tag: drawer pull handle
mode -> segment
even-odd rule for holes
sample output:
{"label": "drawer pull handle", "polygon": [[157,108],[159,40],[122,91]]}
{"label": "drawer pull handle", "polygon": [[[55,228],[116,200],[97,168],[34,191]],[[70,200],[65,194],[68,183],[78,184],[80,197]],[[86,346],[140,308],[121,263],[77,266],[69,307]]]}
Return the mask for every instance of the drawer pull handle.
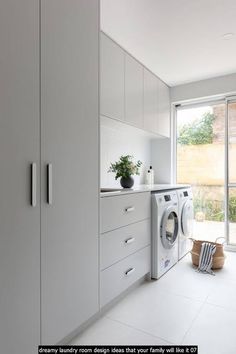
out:
{"label": "drawer pull handle", "polygon": [[125,240],[125,244],[130,244],[134,242],[135,238],[133,237],[131,237]]}
{"label": "drawer pull handle", "polygon": [[131,206],[133,207],[129,207],[125,208],[125,212],[128,212],[126,213],[131,212],[135,210],[135,207]]}
{"label": "drawer pull handle", "polygon": [[126,276],[128,276],[132,274],[135,270],[135,268],[132,268],[128,269],[125,273]]}

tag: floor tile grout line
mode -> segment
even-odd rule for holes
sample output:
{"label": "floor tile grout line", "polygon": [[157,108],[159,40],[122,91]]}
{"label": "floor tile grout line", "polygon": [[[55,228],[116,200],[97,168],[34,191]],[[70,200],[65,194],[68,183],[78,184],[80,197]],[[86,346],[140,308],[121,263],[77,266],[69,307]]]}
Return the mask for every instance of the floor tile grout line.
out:
{"label": "floor tile grout line", "polygon": [[182,345],[187,335],[191,329],[192,329],[193,325],[199,316],[205,304],[205,302],[203,302],[200,307],[198,312],[197,313],[194,317],[189,327],[186,331],[181,341],[181,345]]}
{"label": "floor tile grout line", "polygon": [[[202,303],[206,301],[206,299],[209,295],[209,294],[204,298],[196,298],[183,294],[178,293],[172,290],[165,289],[163,290],[164,289],[159,289],[159,291],[167,293],[171,295],[178,296],[176,297],[181,297],[195,302]],[[210,290],[209,291],[210,293]]]}
{"label": "floor tile grout line", "polygon": [[[185,295],[177,293],[171,290],[167,291],[169,290],[162,290],[165,291],[169,294],[174,295],[180,297],[182,297],[189,300],[202,303],[205,302],[206,299],[194,298],[190,296]],[[208,294],[206,297],[207,299]]]}
{"label": "floor tile grout line", "polygon": [[[161,287],[161,284],[157,284],[157,287],[158,291],[163,292],[180,297],[181,297],[197,302],[201,302],[199,303],[205,302],[206,298],[202,299],[198,298],[196,298],[182,294],[176,292],[172,290],[164,289],[158,289],[158,286]],[[209,293],[208,295],[205,296],[208,297]],[[210,290],[209,291],[210,293]]]}
{"label": "floor tile grout line", "polygon": [[150,336],[156,339],[159,339],[167,343],[167,344],[174,345],[174,343],[161,337],[157,336],[154,335],[150,333],[133,326],[130,325],[121,321],[113,319],[108,316],[104,316],[108,319],[114,322],[118,323],[135,330],[139,332]]}
{"label": "floor tile grout line", "polygon": [[[215,306],[219,308],[225,309],[226,310],[230,310],[234,312],[236,312],[236,309],[233,308],[232,310],[232,308],[221,305],[215,304],[211,302],[208,300],[210,295],[210,292],[209,292],[206,298],[205,303],[211,305],[211,306]],[[235,280],[227,279],[229,280],[225,280],[225,282],[235,282]],[[213,285],[211,288],[212,291],[213,287]]]}
{"label": "floor tile grout line", "polygon": [[212,306],[223,309],[227,311],[229,311],[236,312],[236,309],[229,306],[228,307],[221,305],[216,304],[209,302],[206,300],[206,304]]}
{"label": "floor tile grout line", "polygon": [[[205,299],[199,300],[201,299],[195,299],[191,297],[189,297],[185,295],[176,293],[172,291],[168,291],[165,289],[159,289],[159,291],[167,293],[173,296],[176,296],[180,298],[184,298],[191,301],[196,303],[200,303],[201,305],[196,315],[193,319],[189,327],[185,333],[181,342],[182,343],[188,332],[191,329],[194,322],[196,318],[197,318],[201,311],[203,306],[204,306],[212,288],[213,288],[213,284],[211,288],[209,291],[208,295],[206,295]],[[141,332],[149,335],[155,338],[161,339],[162,340],[173,345],[174,343],[171,342],[161,337],[157,336],[154,335],[139,328],[129,325],[126,323],[115,319],[110,317],[111,316],[107,315],[105,317],[111,320],[119,323],[126,326],[134,329]]]}
{"label": "floor tile grout line", "polygon": [[[156,291],[165,294],[170,294],[171,296],[175,296],[181,299],[187,299],[193,303],[199,304],[199,307],[197,307],[196,312],[192,319],[190,319],[189,323],[180,343],[183,344],[186,338],[193,328],[197,320],[204,310],[204,307],[210,305],[208,306],[216,307],[223,310],[228,311],[233,310],[229,307],[225,307],[224,305],[219,305],[209,302],[210,297],[215,286],[217,282],[213,281],[208,282],[209,289],[207,289],[205,296],[201,299],[194,298],[190,296],[183,294],[178,293],[173,290],[168,290],[164,282],[164,290],[162,285],[159,280],[155,285],[155,281],[151,286],[151,290],[155,292]],[[160,340],[166,343],[167,346],[169,344],[172,345],[176,344],[170,341],[149,332],[136,327],[134,323],[134,325],[130,325],[125,322],[120,321],[115,319],[111,317],[108,314],[103,316],[113,323],[118,323],[122,326],[132,329],[137,332],[142,333],[148,336],[152,339]],[[226,283],[235,283],[235,278],[230,278],[225,280]],[[178,277],[180,274],[174,274]],[[182,270],[180,268],[177,273]],[[219,281],[221,281],[221,277],[219,277]],[[235,313],[236,309],[233,309]]]}
{"label": "floor tile grout line", "polygon": [[203,307],[207,304],[207,299],[209,296],[210,292],[213,288],[213,285],[212,285],[208,293],[208,294],[205,299],[202,303],[202,305],[201,305],[199,310],[195,317],[193,319],[189,327],[185,333],[181,342],[182,345],[184,341],[184,340],[191,329],[192,329],[193,325],[196,321],[202,311]]}
{"label": "floor tile grout line", "polygon": [[202,305],[201,305],[199,310],[195,317],[193,319],[189,327],[185,333],[182,339],[181,343],[182,345],[187,335],[192,328],[197,319],[202,311],[203,308],[206,303],[207,305],[207,300],[209,296],[211,291],[213,288],[213,283],[208,292],[208,294],[205,299],[202,303]]}
{"label": "floor tile grout line", "polygon": [[[220,305],[213,304],[208,302],[207,300],[210,294],[208,294],[205,301],[202,304],[198,312],[191,323],[188,329],[184,335],[182,340],[181,343],[182,345],[184,341],[184,340],[189,332],[192,328],[197,319],[202,311],[202,310],[204,306],[204,305],[208,305],[212,306],[226,310],[228,310],[229,312],[230,308],[229,307],[225,307]],[[235,313],[236,311],[235,309],[234,309],[233,310]]]}

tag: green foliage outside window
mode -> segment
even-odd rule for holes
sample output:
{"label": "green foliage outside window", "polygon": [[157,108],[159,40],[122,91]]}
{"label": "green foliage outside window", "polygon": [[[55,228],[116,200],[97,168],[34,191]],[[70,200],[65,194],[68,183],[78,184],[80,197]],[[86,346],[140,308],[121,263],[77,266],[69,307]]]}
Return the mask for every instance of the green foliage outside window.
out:
{"label": "green foliage outside window", "polygon": [[[223,202],[214,200],[206,199],[203,197],[196,197],[193,199],[194,207],[195,216],[197,212],[203,212],[205,216],[205,220],[214,221],[224,221],[224,207]],[[229,198],[229,218],[230,222],[236,222],[236,196],[235,198],[234,196]]]}
{"label": "green foliage outside window", "polygon": [[229,221],[232,222],[236,222],[236,197],[230,197],[229,200]]}
{"label": "green foliage outside window", "polygon": [[208,113],[204,113],[201,120],[195,120],[195,121],[188,124],[183,125],[179,130],[179,135],[177,140],[180,145],[193,145],[208,144],[212,144],[213,140],[213,122],[215,118],[214,114],[207,112]]}
{"label": "green foliage outside window", "polygon": [[223,202],[207,199],[203,198],[194,198],[193,203],[194,201],[194,208],[195,216],[197,212],[203,212],[205,217],[205,220],[214,221],[224,221],[224,213]]}

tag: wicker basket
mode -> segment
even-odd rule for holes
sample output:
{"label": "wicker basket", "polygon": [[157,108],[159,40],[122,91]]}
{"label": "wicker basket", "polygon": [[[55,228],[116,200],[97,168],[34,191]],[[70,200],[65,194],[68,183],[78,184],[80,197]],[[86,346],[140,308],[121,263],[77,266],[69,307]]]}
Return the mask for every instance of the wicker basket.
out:
{"label": "wicker basket", "polygon": [[193,247],[191,251],[192,261],[193,265],[198,266],[199,264],[199,257],[201,250],[202,243],[207,242],[216,245],[216,250],[214,255],[213,256],[213,260],[212,269],[218,269],[223,268],[226,256],[225,257],[223,246],[224,242],[223,244],[217,242],[218,239],[223,238],[221,237],[216,239],[216,242],[212,242],[200,240],[197,240],[191,239],[193,242]]}

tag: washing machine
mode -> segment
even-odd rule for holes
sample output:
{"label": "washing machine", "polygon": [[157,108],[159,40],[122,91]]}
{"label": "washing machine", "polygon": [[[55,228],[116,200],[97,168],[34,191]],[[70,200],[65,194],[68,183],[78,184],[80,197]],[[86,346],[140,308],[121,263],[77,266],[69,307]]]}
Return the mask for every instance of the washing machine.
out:
{"label": "washing machine", "polygon": [[192,246],[192,242],[189,238],[193,237],[193,226],[194,216],[193,199],[192,190],[190,186],[189,188],[177,190],[178,199],[179,207],[179,213],[180,223],[178,243],[179,243],[178,252],[178,258],[179,260],[183,257],[191,250]]}
{"label": "washing machine", "polygon": [[167,192],[155,193],[152,194],[152,254],[151,277],[154,279],[158,279],[177,263],[178,259],[178,244],[179,222],[179,218],[178,214],[179,210],[178,205],[178,197],[176,191],[165,191]]}

